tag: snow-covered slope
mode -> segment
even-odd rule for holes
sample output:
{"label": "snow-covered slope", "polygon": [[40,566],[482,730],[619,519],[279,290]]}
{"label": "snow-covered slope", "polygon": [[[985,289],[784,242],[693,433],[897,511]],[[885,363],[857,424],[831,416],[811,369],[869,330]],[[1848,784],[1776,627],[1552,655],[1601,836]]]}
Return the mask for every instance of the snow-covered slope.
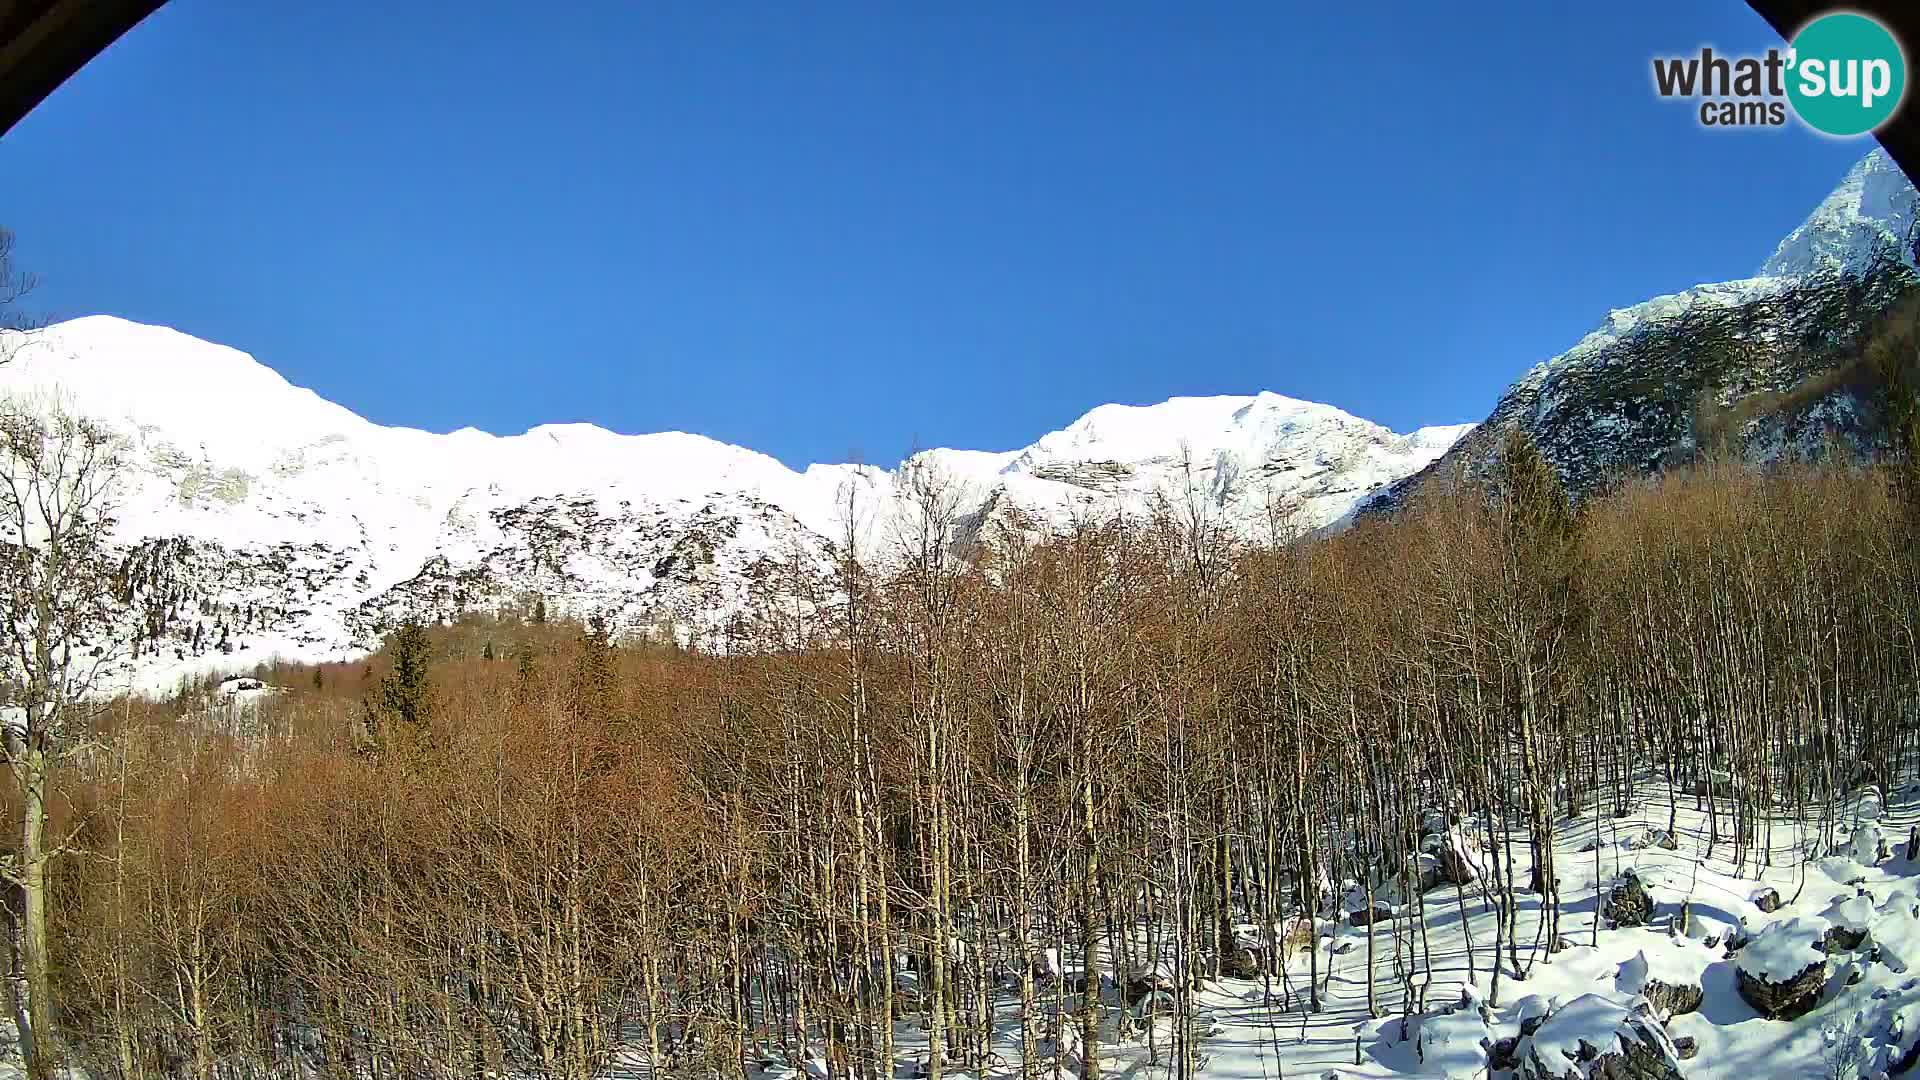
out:
{"label": "snow-covered slope", "polygon": [[288,381],[247,354],[163,328],[92,316],[42,330],[0,372],[0,392],[61,395],[72,410],[105,421],[126,435],[130,468],[119,514],[144,635],[135,674],[150,685],[194,666],[244,667],[269,656],[328,657],[368,648],[396,620],[545,602],[554,612],[605,615],[627,633],[663,628],[709,640],[758,629],[737,621],[757,597],[804,605],[828,596],[847,492],[853,492],[863,555],[882,559],[899,531],[906,475],[943,475],[958,494],[950,509],[965,533],[1031,532],[1059,526],[1084,512],[1146,514],[1157,500],[1199,486],[1227,520],[1246,530],[1265,529],[1270,505],[1285,508],[1303,528],[1336,522],[1368,493],[1426,466],[1467,429],[1430,427],[1403,436],[1334,408],[1273,395],[1176,399],[1153,406],[1105,405],[1024,449],[1008,452],[928,450],[895,469],[819,464],[798,472],[763,454],[683,432],[623,436],[589,425],[546,425],[509,437],[469,429],[443,434],[379,426]]}
{"label": "snow-covered slope", "polygon": [[1833,435],[1870,450],[1878,439],[1872,388],[1852,371],[1861,335],[1891,306],[1920,287],[1915,275],[1919,194],[1884,151],[1877,149],[1861,160],[1751,278],[1697,287],[1614,311],[1565,353],[1537,365],[1505,392],[1487,419],[1428,470],[1390,488],[1368,506],[1389,510],[1434,476],[1482,468],[1510,425],[1526,427],[1576,495],[1590,494],[1616,475],[1634,475],[1686,461],[1719,445],[1762,461],[1786,454],[1817,453]]}
{"label": "snow-covered slope", "polygon": [[1801,278],[1818,273],[1865,273],[1878,256],[1893,252],[1911,263],[1914,259],[1916,195],[1914,186],[1884,150],[1876,148],[1851,169],[1836,189],[1810,214],[1806,221],[1787,236],[1756,274],[1762,278]]}

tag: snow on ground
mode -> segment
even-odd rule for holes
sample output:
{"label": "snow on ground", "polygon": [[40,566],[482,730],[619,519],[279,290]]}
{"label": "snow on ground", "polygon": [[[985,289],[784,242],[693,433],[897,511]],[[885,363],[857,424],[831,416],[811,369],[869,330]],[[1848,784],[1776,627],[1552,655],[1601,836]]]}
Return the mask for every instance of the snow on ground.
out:
{"label": "snow on ground", "polygon": [[[1325,1009],[1314,1015],[1303,1011],[1309,957],[1301,948],[1268,997],[1259,981],[1229,979],[1204,984],[1195,997],[1201,1078],[1275,1080],[1279,1078],[1508,1077],[1506,1069],[1488,1073],[1486,1044],[1577,1068],[1582,1040],[1599,1051],[1636,1037],[1656,1056],[1671,1047],[1678,1074],[1696,1080],[1826,1080],[1836,1047],[1850,1042],[1862,1048],[1860,1080],[1893,1067],[1920,1042],[1920,975],[1906,973],[1920,952],[1919,865],[1906,860],[1902,843],[1884,860],[1856,865],[1852,885],[1819,870],[1832,859],[1802,860],[1794,852],[1826,850],[1821,829],[1774,821],[1769,866],[1757,853],[1735,866],[1723,811],[1721,841],[1708,852],[1709,823],[1683,795],[1671,850],[1636,839],[1667,829],[1665,791],[1649,791],[1627,818],[1595,820],[1593,813],[1557,823],[1557,859],[1562,871],[1562,952],[1532,946],[1541,933],[1539,897],[1519,893],[1519,938],[1526,979],[1503,973],[1496,999],[1489,964],[1494,942],[1493,910],[1480,884],[1440,885],[1426,894],[1425,941],[1410,932],[1413,904],[1404,904],[1402,960],[1430,953],[1434,967],[1415,981],[1425,988],[1427,1010],[1405,1024],[1390,922],[1376,927],[1373,969],[1379,1015],[1367,1014],[1367,929],[1324,920],[1316,944]],[[1792,973],[1826,957],[1817,944],[1831,925],[1866,925],[1861,948],[1836,954],[1818,1007],[1795,1021],[1765,1020],[1735,990],[1735,965],[1763,974]],[[1169,1075],[1171,1029],[1163,1019],[1122,1036],[1118,993],[1112,991],[1101,1051],[1103,1076],[1120,1080]],[[1594,930],[1601,895],[1631,868],[1656,900],[1655,918],[1645,927]],[[1834,830],[1835,845],[1850,851],[1859,834],[1905,833],[1920,817],[1920,797],[1902,793],[1879,820],[1850,831],[1853,806]],[[1699,1009],[1645,1026],[1653,1011],[1639,995],[1654,983],[1701,988]],[[994,1076],[1018,1074],[1017,994],[999,1000]],[[924,1062],[925,1037],[912,1022],[900,1025],[901,1076],[917,1075],[913,1061]],[[1762,912],[1755,898],[1770,887],[1786,902],[1776,912]],[[1524,837],[1514,838],[1518,881],[1527,872]],[[1683,935],[1676,923],[1683,900],[1692,922]],[[955,1080],[980,1077],[979,1070],[948,1068]],[[1727,934],[1746,944],[1729,958]]]}

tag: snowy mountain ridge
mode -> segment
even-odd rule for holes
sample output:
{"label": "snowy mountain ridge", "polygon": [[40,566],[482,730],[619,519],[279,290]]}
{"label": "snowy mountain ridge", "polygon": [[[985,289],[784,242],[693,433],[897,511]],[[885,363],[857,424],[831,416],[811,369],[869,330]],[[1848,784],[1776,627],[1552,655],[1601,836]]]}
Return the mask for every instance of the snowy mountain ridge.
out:
{"label": "snowy mountain ridge", "polygon": [[1106,404],[1017,451],[927,450],[892,469],[838,463],[792,469],[768,455],[685,432],[621,435],[587,424],[550,424],[505,437],[468,428],[444,434],[378,425],[285,379],[247,354],[167,329],[97,316],[38,332],[0,372],[0,393],[53,392],[126,435],[130,470],[120,518],[138,646],[124,676],[151,688],[203,667],[242,670],[269,658],[339,658],[367,650],[401,618],[446,619],[468,610],[524,609],[539,597],[557,614],[606,616],[623,633],[662,632],[716,646],[767,639],[748,616],[830,603],[850,496],[860,558],[884,564],[901,533],[913,479],[941,475],[955,487],[944,507],[965,539],[1044,534],[1089,514],[1144,514],[1195,489],[1244,537],[1266,540],[1278,520],[1291,529],[1336,528],[1360,508],[1395,506],[1422,481],[1457,464],[1482,465],[1507,424],[1525,425],[1577,495],[1597,490],[1612,475],[1658,469],[1730,440],[1758,458],[1803,449],[1835,434],[1871,441],[1872,406],[1833,374],[1857,333],[1915,286],[1916,192],[1882,151],[1865,157],[1748,280],[1709,284],[1614,311],[1564,354],[1536,366],[1508,389],[1485,422],[1396,433],[1336,408],[1272,394],[1178,398],[1152,405]]}
{"label": "snowy mountain ridge", "polygon": [[1503,432],[1515,424],[1527,430],[1576,496],[1591,494],[1619,476],[1642,474],[1689,461],[1711,447],[1727,447],[1757,461],[1820,453],[1835,435],[1868,452],[1879,442],[1876,404],[1846,372],[1863,335],[1894,305],[1920,287],[1920,192],[1878,147],[1853,166],[1834,190],[1781,242],[1751,278],[1704,284],[1613,311],[1564,353],[1537,364],[1505,391],[1488,417],[1427,468],[1369,499],[1363,510],[1392,510],[1426,482],[1460,468],[1474,475],[1489,461]]}
{"label": "snowy mountain ridge", "polygon": [[899,531],[907,475],[942,476],[955,488],[954,517],[961,530],[1031,532],[1062,526],[1080,513],[1147,513],[1155,499],[1201,484],[1227,521],[1248,532],[1267,527],[1269,504],[1282,505],[1299,527],[1318,528],[1343,518],[1364,495],[1421,468],[1451,446],[1467,427],[1428,427],[1403,436],[1332,407],[1271,394],[1182,398],[1148,406],[1104,405],[1019,451],[927,450],[891,470],[843,463],[793,470],[766,454],[681,432],[623,436],[589,424],[550,424],[505,437],[468,428],[444,434],[378,425],[289,381],[245,353],[163,328],[95,315],[34,333],[0,372],[0,392],[57,397],[124,434],[129,468],[119,510],[145,640],[127,675],[143,685],[162,685],[197,667],[245,668],[270,657],[335,658],[365,650],[402,617],[449,618],[464,610],[523,606],[538,596],[556,613],[608,616],[625,633],[661,630],[710,642],[741,629],[733,620],[771,595],[804,605],[828,598],[850,492],[862,558],[883,560]]}

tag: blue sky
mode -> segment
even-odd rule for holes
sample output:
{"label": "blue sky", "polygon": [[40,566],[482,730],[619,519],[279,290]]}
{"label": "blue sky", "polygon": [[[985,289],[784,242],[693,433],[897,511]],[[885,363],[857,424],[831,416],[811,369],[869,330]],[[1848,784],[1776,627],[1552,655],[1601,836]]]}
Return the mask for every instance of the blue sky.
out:
{"label": "blue sky", "polygon": [[1702,131],[1687,106],[1654,98],[1649,58],[1694,50],[1759,51],[1777,40],[1741,0],[1478,4],[1238,3],[631,3],[299,4],[172,0],[0,140],[0,217],[44,282],[35,304],[56,317],[103,312],[166,325],[248,350],[295,381],[382,423],[517,432],[542,422],[589,421],[619,431],[692,430],[797,463],[854,458],[890,464],[915,446],[1019,447],[1103,402],[1266,390],[1329,402],[1397,428],[1481,419],[1505,384],[1621,306],[1699,282],[1748,275],[1871,144],[1787,131]]}

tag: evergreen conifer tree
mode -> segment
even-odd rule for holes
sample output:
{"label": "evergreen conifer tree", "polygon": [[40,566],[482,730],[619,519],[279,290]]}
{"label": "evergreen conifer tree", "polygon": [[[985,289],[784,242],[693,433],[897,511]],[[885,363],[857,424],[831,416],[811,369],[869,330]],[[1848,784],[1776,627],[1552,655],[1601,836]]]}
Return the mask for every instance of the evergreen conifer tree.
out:
{"label": "evergreen conifer tree", "polygon": [[429,670],[431,647],[423,627],[409,618],[389,639],[389,650],[392,656],[392,670],[380,681],[379,706],[385,717],[400,721],[419,733],[430,729],[434,711],[434,704]]}

